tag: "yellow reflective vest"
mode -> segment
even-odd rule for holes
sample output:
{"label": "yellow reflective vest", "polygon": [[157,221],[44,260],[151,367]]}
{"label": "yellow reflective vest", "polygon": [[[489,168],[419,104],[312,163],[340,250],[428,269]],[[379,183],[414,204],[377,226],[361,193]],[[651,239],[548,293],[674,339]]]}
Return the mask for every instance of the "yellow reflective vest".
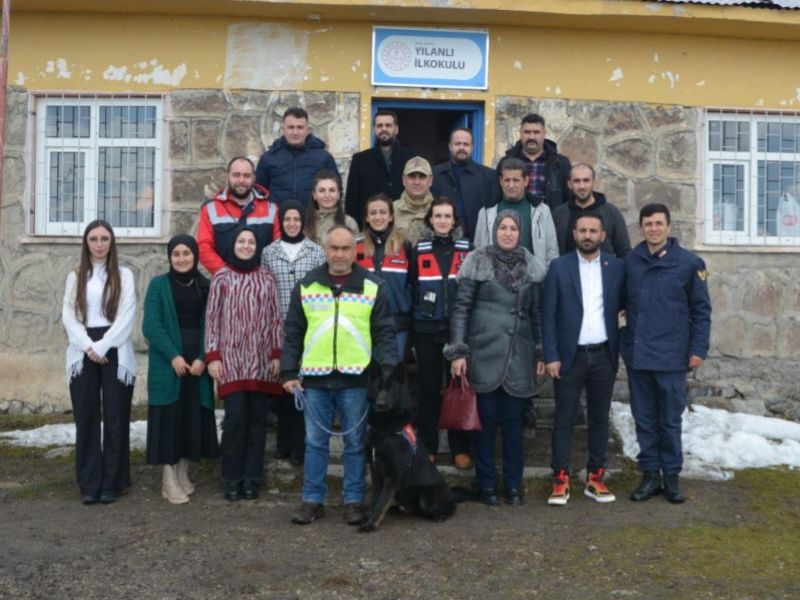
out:
{"label": "yellow reflective vest", "polygon": [[308,285],[301,285],[300,292],[301,302],[307,323],[300,374],[304,376],[325,376],[334,371],[350,375],[359,375],[368,367],[372,357],[371,324],[371,315],[378,291],[378,284],[365,278],[362,293],[342,292],[336,296],[328,286],[315,282]]}

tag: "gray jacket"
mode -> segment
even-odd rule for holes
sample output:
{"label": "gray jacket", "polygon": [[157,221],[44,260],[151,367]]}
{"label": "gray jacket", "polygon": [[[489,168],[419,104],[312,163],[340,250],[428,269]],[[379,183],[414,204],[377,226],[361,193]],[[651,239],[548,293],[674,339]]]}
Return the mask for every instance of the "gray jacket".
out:
{"label": "gray jacket", "polygon": [[[601,245],[601,250],[622,259],[631,250],[631,246],[626,223],[624,217],[619,208],[608,202],[606,198],[602,193],[594,192],[595,203],[584,211],[579,210],[580,214],[597,214],[603,221],[603,225],[607,236]],[[552,214],[558,243],[559,255],[567,254],[566,247],[567,236],[573,235],[570,231],[570,211],[574,204],[574,199],[554,209]]]}
{"label": "gray jacket", "polygon": [[[559,257],[559,253],[556,232],[550,210],[544,202],[540,202],[531,212],[531,229],[534,258],[543,266],[542,281],[551,261]],[[498,210],[497,205],[487,208],[482,208],[479,213],[473,242],[476,249],[492,245],[492,233]]]}
{"label": "gray jacket", "polygon": [[527,272],[515,292],[511,292],[495,280],[493,263],[486,247],[470,253],[462,266],[457,277],[459,286],[451,321],[450,343],[444,347],[444,356],[449,360],[468,357],[467,377],[472,388],[478,393],[488,393],[502,386],[511,396],[530,397],[536,392],[536,360],[541,357],[540,340],[539,282],[544,276],[544,268],[526,250]]}

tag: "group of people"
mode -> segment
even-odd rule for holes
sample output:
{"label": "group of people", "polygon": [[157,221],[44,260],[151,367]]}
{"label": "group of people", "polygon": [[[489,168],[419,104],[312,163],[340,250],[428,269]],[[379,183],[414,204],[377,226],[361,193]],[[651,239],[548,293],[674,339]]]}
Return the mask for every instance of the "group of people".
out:
{"label": "group of people", "polygon": [[[502,496],[511,505],[523,504],[523,421],[540,378],[546,374],[554,380],[555,412],[552,445],[553,490],[548,503],[562,506],[569,500],[572,432],[586,391],[589,456],[585,493],[599,503],[615,500],[605,481],[609,409],[620,353],[626,363],[643,479],[630,498],[641,501],[663,491],[672,503],[685,500],[677,482],[682,463],[680,436],[687,370],[700,367],[709,347],[710,311],[704,263],[670,236],[670,210],[659,203],[644,206],[638,218],[644,241],[632,249],[622,212],[596,189],[592,166],[571,163],[546,136],[545,119],[533,113],[522,118],[520,138],[494,170],[472,160],[472,131],[457,127],[449,139],[450,160],[436,166],[399,143],[397,114],[381,109],[374,118],[375,147],[353,155],[344,195],[336,165],[322,141],[310,133],[306,111],[290,107],[283,116],[283,134],[254,165],[247,157],[234,157],[227,167],[227,185],[202,206],[196,238],[178,234],[167,244],[168,272],[152,279],[147,290],[142,331],[149,344],[147,462],[162,467],[162,494],[170,503],[187,503],[193,490],[189,462],[220,456],[225,498],[232,501],[257,498],[263,477],[268,405],[277,413],[277,456],[303,466],[302,504],[291,519],[305,525],[324,515],[330,437],[337,414],[344,443],[344,500],[348,524],[360,524],[366,487],[364,451],[370,367],[388,372],[408,356],[416,361],[418,386],[413,425],[432,462],[437,460],[442,389],[450,377],[464,377],[476,394],[482,431],[448,431],[448,445],[457,469],[474,469],[477,498],[490,506],[500,502],[494,456],[497,428],[502,432]],[[102,220],[86,226],[78,268],[68,276],[62,316],[68,335],[67,372],[77,429],[76,472],[84,503],[112,503],[129,484],[128,426],[135,370],[132,340],[136,302],[132,272],[119,264],[112,226]],[[225,408],[219,445],[214,418],[214,383]],[[200,264],[213,276],[210,281],[199,271]]]}

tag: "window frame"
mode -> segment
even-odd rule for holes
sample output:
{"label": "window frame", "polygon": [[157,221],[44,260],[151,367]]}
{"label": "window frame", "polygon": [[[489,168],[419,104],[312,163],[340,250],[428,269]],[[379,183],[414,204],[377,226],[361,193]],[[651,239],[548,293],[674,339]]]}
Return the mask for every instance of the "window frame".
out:
{"label": "window frame", "polygon": [[[153,148],[153,223],[151,227],[114,226],[115,235],[120,238],[160,238],[163,225],[162,221],[165,183],[163,158],[164,154],[164,96],[139,95],[135,96],[103,95],[90,96],[66,93],[62,95],[40,95],[34,97],[35,148],[36,158],[34,165],[34,212],[33,235],[38,236],[81,236],[86,225],[98,217],[98,204],[99,156],[101,147],[116,148]],[[50,205],[49,196],[51,157],[52,152],[79,152],[84,154],[83,213],[81,222],[49,221]],[[155,131],[153,138],[100,138],[100,106],[146,106],[155,108]],[[88,138],[48,138],[46,134],[47,110],[51,106],[90,106],[90,129]]]}
{"label": "window frame", "polygon": [[[758,234],[758,162],[763,161],[787,161],[800,163],[800,148],[796,153],[758,151],[758,123],[775,122],[786,122],[800,124],[800,113],[750,112],[746,113],[707,109],[705,113],[704,133],[703,137],[704,159],[703,171],[705,179],[703,191],[704,205],[704,243],[715,246],[785,247],[800,250],[800,236],[771,236]],[[745,231],[714,230],[714,165],[740,165],[744,165],[744,193],[745,197],[744,216]],[[733,151],[711,150],[710,122],[715,120],[745,122],[749,123],[749,151]]]}

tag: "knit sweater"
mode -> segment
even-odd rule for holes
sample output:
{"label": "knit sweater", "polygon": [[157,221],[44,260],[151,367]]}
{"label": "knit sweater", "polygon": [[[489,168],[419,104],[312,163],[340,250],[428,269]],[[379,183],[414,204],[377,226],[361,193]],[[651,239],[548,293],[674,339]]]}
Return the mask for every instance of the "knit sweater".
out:
{"label": "knit sweater", "polygon": [[214,275],[211,284],[206,313],[205,347],[207,364],[217,359],[222,362],[221,376],[218,382],[218,392],[221,398],[238,391],[256,391],[271,394],[283,394],[279,379],[269,376],[269,360],[280,357],[282,322],[279,305],[276,281],[272,273],[261,267],[245,273],[226,266]]}
{"label": "knit sweater", "polygon": [[[136,318],[136,302],[134,278],[132,272],[124,267],[119,267],[121,287],[120,298],[116,316],[101,340],[93,342],[87,333],[86,326],[79,321],[75,309],[77,278],[76,272],[70,272],[67,278],[62,306],[62,320],[69,342],[66,354],[66,370],[68,382],[82,372],[84,355],[90,347],[103,358],[111,348],[117,348],[118,364],[117,379],[127,385],[132,385],[135,379],[136,367],[132,336]],[[100,277],[104,285],[106,273],[104,269],[95,272],[91,277]]]}

